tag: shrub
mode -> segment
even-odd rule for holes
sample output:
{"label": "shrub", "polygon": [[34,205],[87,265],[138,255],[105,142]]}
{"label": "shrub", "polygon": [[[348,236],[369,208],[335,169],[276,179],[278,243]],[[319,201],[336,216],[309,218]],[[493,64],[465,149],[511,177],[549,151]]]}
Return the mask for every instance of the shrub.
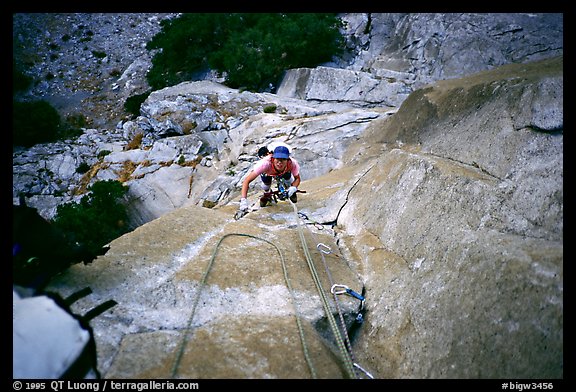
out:
{"label": "shrub", "polygon": [[83,174],[89,171],[90,170],[90,166],[88,163],[84,162],[82,162],[76,169],[76,173]]}
{"label": "shrub", "polygon": [[58,133],[61,121],[59,113],[45,100],[29,102],[14,102],[13,107],[13,121],[12,125],[13,145],[30,147],[38,143],[51,142],[57,140]]}
{"label": "shrub", "polygon": [[112,153],[111,152],[110,150],[103,150],[99,151],[99,152],[97,156],[99,159],[103,158],[108,155]]}
{"label": "shrub", "polygon": [[119,69],[115,68],[109,72],[109,74],[110,76],[116,78],[122,75],[122,73]]}
{"label": "shrub", "polygon": [[59,205],[53,222],[55,226],[64,231],[70,239],[83,245],[90,251],[96,253],[105,245],[111,241],[128,232],[125,223],[127,216],[126,207],[119,201],[129,189],[117,180],[108,180],[95,182],[89,189],[90,193],[82,197],[79,203],[71,202]]}
{"label": "shrub", "polygon": [[93,50],[92,51],[93,56],[99,59],[103,59],[104,58],[107,56],[105,52]]}
{"label": "shrub", "polygon": [[124,108],[127,112],[132,114],[135,116],[140,116],[140,108],[142,103],[147,99],[151,92],[152,91],[147,91],[147,92],[140,94],[128,97],[124,104]]}

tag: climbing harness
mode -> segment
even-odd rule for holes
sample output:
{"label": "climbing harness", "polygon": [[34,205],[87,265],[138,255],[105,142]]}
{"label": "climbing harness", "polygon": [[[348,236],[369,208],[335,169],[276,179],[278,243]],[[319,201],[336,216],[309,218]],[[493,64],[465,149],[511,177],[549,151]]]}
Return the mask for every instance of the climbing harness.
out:
{"label": "climbing harness", "polygon": [[276,178],[278,190],[272,194],[275,194],[280,200],[284,200],[288,199],[288,189],[290,185],[287,180],[280,176],[277,176]]}
{"label": "climbing harness", "polygon": [[[287,180],[281,176],[277,176],[273,178],[276,180],[277,188],[276,190],[264,192],[264,194],[261,198],[261,202],[260,207],[264,207],[273,204],[277,204],[279,200],[282,201],[287,200],[291,197],[288,196],[288,189],[290,185]],[[234,216],[234,220],[239,220],[250,212],[255,210],[255,208],[250,208],[246,210],[237,210]],[[296,193],[307,193],[303,190],[297,189]],[[315,223],[319,229],[323,228],[321,224]]]}
{"label": "climbing harness", "polygon": [[[277,190],[270,192],[270,196],[273,200],[274,204],[278,202],[278,200],[284,201],[289,199],[288,193],[288,189],[291,185],[288,180],[281,176],[277,176],[273,178],[275,178],[277,183]],[[300,193],[306,193],[306,191],[298,190],[295,192]]]}
{"label": "climbing harness", "polygon": [[200,297],[201,292],[204,286],[215,259],[221,243],[227,238],[233,236],[237,236],[251,238],[265,242],[274,247],[280,258],[285,281],[293,301],[294,305],[296,321],[305,358],[313,378],[317,378],[316,372],[311,360],[306,343],[303,330],[298,313],[295,297],[288,275],[284,257],[278,246],[270,241],[260,237],[248,234],[238,233],[228,233],[219,240],[215,247],[209,262],[202,276],[194,301],[191,314],[189,318],[180,348],[172,368],[171,375],[174,379],[180,365],[183,353],[188,341],[192,323]]}

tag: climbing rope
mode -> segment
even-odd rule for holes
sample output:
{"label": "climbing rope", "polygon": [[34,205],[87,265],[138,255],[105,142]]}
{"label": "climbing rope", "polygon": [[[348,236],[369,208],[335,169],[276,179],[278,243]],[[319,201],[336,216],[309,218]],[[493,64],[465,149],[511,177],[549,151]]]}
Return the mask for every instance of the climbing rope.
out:
{"label": "climbing rope", "polygon": [[[340,305],[338,297],[339,292],[331,289],[335,305],[339,318],[342,333],[344,337],[346,345],[352,361],[355,363],[356,361],[354,357],[350,340],[347,331],[346,325]],[[317,248],[320,252],[323,263],[331,288],[337,286],[333,281],[331,273],[329,269],[324,254],[331,254],[331,249],[326,245],[322,243],[318,243]]]}
{"label": "climbing rope", "polygon": [[296,220],[298,224],[298,232],[302,243],[302,247],[314,282],[321,299],[327,317],[331,328],[336,340],[339,349],[341,353],[347,375],[351,378],[356,378],[354,366],[354,362],[351,357],[350,353],[347,349],[343,340],[341,332],[332,313],[327,299],[321,284],[319,276],[312,259],[304,234],[302,223],[299,218],[298,211],[295,203],[288,199],[293,208]]}
{"label": "climbing rope", "polygon": [[[331,251],[333,250],[327,245],[319,241],[313,230],[309,226],[308,228],[313,238],[317,245],[316,248],[320,252],[327,277],[329,281],[334,300],[335,307],[337,311],[339,318],[341,329],[345,342],[347,348],[354,366],[370,378],[375,378],[368,372],[356,363],[353,352],[351,342],[348,335],[345,320],[340,306],[340,302],[338,299],[338,295],[345,294],[352,296],[361,301],[360,310],[363,306],[365,298],[361,295],[355,292],[346,286],[334,283],[328,264],[324,255],[331,254],[336,257],[341,257]],[[312,224],[317,230],[323,230],[322,224],[312,220],[305,214],[301,212],[298,212],[298,216],[304,220],[311,221],[307,225]],[[362,316],[359,312],[358,317]],[[358,278],[361,280],[359,275]]]}
{"label": "climbing rope", "polygon": [[[355,368],[360,369],[372,379],[372,375],[365,370],[354,361],[351,344],[346,331],[346,327],[337,297],[342,291],[338,292],[333,289],[337,286],[343,285],[334,285],[323,254],[331,253],[330,247],[319,242],[318,247],[332,288],[331,292],[334,296],[334,300],[340,319],[342,331],[338,326],[331,310],[317,271],[313,262],[311,254],[303,232],[303,225],[299,218],[298,210],[295,203],[288,199],[293,208],[298,226],[298,231],[302,246],[312,278],[319,294],[329,323],[342,356],[347,376],[351,378],[357,378]],[[277,245],[263,238],[248,234],[238,233],[230,233],[223,236],[216,245],[209,262],[201,278],[194,300],[191,313],[187,323],[180,347],[172,368],[172,379],[176,376],[185,349],[189,339],[193,319],[199,302],[200,296],[221,244],[227,237],[235,236],[248,237],[268,243],[275,248],[280,258],[285,280],[294,304],[296,320],[305,358],[313,378],[317,378],[316,372],[311,361],[297,309],[295,297],[290,283],[284,258],[282,253]],[[351,294],[359,295],[350,290]],[[304,218],[308,219],[305,215],[301,214]]]}
{"label": "climbing rope", "polygon": [[262,241],[267,243],[274,247],[279,255],[283,271],[285,281],[292,298],[294,304],[296,320],[305,358],[313,378],[317,378],[316,372],[311,360],[306,343],[303,330],[297,310],[295,297],[293,291],[288,275],[285,260],[282,253],[277,245],[266,239],[249,234],[237,233],[230,233],[223,236],[218,242],[215,247],[209,262],[202,276],[193,304],[191,314],[189,318],[180,348],[172,368],[172,377],[174,379],[180,365],[184,350],[188,342],[190,332],[193,318],[200,298],[200,294],[207,280],[208,275],[211,269],[217,254],[219,248],[222,242],[227,238],[233,236],[247,237]]}

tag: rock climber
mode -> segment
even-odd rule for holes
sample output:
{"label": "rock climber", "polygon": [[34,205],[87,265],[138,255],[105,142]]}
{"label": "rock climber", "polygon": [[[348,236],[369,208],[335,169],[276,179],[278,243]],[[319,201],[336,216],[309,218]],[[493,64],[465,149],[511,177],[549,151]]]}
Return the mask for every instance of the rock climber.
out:
{"label": "rock climber", "polygon": [[260,175],[262,182],[261,186],[264,191],[264,195],[260,199],[260,206],[263,207],[272,202],[272,195],[271,188],[273,177],[280,181],[284,180],[289,186],[287,190],[287,195],[293,203],[297,203],[297,193],[298,187],[301,181],[299,164],[295,159],[290,157],[290,149],[285,145],[277,145],[271,154],[265,155],[261,160],[257,162],[252,170],[243,181],[241,195],[239,211],[247,212],[249,207],[247,197],[249,186],[251,182]]}

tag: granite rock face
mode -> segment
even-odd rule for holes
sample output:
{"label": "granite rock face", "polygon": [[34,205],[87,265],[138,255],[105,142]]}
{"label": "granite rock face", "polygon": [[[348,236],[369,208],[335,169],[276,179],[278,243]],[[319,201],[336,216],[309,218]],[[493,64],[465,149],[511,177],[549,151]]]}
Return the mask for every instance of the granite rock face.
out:
{"label": "granite rock face", "polygon": [[[87,285],[94,289],[90,305],[111,298],[120,304],[93,321],[102,375],[109,378],[311,378],[315,372],[317,378],[345,378],[350,376],[330,326],[329,312],[338,320],[337,307],[324,308],[306,257],[309,248],[325,294],[330,298],[331,283],[340,283],[365,294],[364,322],[351,336],[354,360],[376,378],[563,378],[563,61],[561,57],[532,63],[508,66],[462,78],[439,82],[411,94],[394,115],[377,118],[341,152],[342,166],[302,182],[297,206],[301,219],[287,202],[255,210],[236,222],[233,217],[238,205],[235,197],[210,209],[192,205],[173,210],[112,242],[110,250],[89,265],[75,265],[51,283],[51,288],[65,295]],[[349,296],[338,296],[347,327],[358,310],[359,300]],[[300,321],[310,357],[306,360],[296,318]],[[260,190],[250,189],[249,200],[256,204]],[[287,284],[281,261],[284,260],[291,287]]]}
{"label": "granite rock face", "polygon": [[[58,204],[77,198],[88,181],[119,178],[131,188],[128,195],[133,231],[113,241],[108,252],[87,265],[75,264],[54,279],[47,288],[66,296],[88,286],[94,293],[74,304],[78,315],[111,298],[119,304],[93,320],[100,373],[106,378],[364,378],[368,375],[352,370],[333,327],[343,316],[356,362],[376,378],[459,378],[546,379],[563,378],[563,14],[342,14],[350,52],[330,65],[290,71],[279,94],[239,92],[212,81],[191,81],[150,94],[138,119],[127,119],[121,106],[127,97],[146,91],[145,75],[151,57],[142,44],[158,30],[160,21],[174,14],[14,14],[14,56],[41,80],[24,98],[47,98],[65,115],[86,114],[91,128],[78,139],[13,151],[13,197],[29,192],[29,204],[50,215]],[[289,142],[303,169],[297,216],[288,202],[258,209],[259,186],[255,182],[248,193],[254,210],[236,222],[240,183],[256,159],[256,148],[274,141]],[[334,283],[365,293],[362,325],[355,323],[360,300],[347,295],[331,296]],[[89,164],[91,179],[76,172],[81,163]],[[140,133],[141,144],[132,145]]]}

